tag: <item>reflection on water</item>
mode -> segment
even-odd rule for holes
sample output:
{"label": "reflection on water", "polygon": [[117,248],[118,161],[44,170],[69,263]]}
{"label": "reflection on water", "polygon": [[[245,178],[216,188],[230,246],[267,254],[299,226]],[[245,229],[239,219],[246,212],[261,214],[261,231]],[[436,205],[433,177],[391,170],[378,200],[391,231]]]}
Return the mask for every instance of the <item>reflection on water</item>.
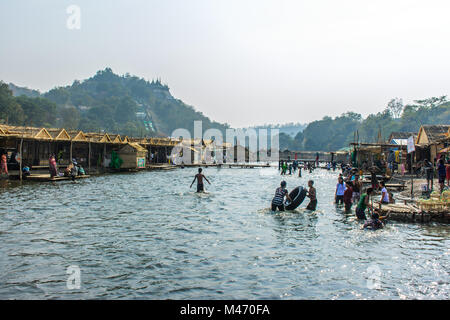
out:
{"label": "reflection on water", "polygon": [[[204,173],[212,182],[205,194],[197,194],[189,186],[197,169],[184,169],[172,171],[100,176],[73,182],[34,184],[0,180],[0,298],[70,298],[237,299],[367,299],[375,298],[410,299],[418,298],[449,299],[449,227],[445,225],[420,225],[390,222],[384,230],[364,231],[352,213],[346,213],[332,204],[337,174],[318,169],[311,174],[303,171],[303,177],[285,176],[289,190],[298,185],[306,186],[309,179],[314,179],[318,193],[318,211],[312,212],[305,210],[306,202],[294,212],[272,213],[269,208],[271,199],[281,180],[275,169],[206,169]],[[67,289],[67,266],[79,266],[81,271],[81,288],[72,290]],[[377,289],[370,289],[369,281],[374,269],[380,272]]]}

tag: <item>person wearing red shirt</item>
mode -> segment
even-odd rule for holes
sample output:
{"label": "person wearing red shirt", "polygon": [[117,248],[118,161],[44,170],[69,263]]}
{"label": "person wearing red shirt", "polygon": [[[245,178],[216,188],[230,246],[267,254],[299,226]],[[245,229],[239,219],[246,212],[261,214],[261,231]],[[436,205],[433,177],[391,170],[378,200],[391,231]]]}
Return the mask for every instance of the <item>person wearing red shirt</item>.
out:
{"label": "person wearing red shirt", "polygon": [[346,190],[344,191],[343,200],[345,206],[345,210],[348,211],[350,211],[352,205],[353,189],[353,183],[350,181],[346,183]]}

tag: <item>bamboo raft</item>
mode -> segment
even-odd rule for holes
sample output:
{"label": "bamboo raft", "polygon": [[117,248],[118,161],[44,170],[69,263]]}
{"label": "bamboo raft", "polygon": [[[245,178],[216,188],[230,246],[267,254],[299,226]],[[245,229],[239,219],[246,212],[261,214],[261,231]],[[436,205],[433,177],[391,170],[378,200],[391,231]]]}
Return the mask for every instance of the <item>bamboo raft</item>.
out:
{"label": "bamboo raft", "polygon": [[[396,189],[400,191],[404,190],[406,187],[406,185],[405,184],[397,183],[387,183],[385,184],[386,188]],[[364,184],[371,184],[371,181],[369,180],[362,180],[360,181]]]}
{"label": "bamboo raft", "polygon": [[387,219],[389,220],[411,222],[418,222],[422,223],[431,222],[450,223],[450,213],[448,210],[438,211],[430,210],[426,211],[422,210],[418,207],[412,204],[399,204],[379,204],[378,208],[374,206],[378,212],[382,216],[389,215]]}
{"label": "bamboo raft", "polygon": [[[27,180],[40,182],[57,181],[72,180],[72,177],[60,176],[62,177],[59,176],[51,178],[50,174],[32,174],[24,178]],[[74,179],[81,179],[88,178],[91,176],[89,175],[79,175],[74,177],[76,178]]]}

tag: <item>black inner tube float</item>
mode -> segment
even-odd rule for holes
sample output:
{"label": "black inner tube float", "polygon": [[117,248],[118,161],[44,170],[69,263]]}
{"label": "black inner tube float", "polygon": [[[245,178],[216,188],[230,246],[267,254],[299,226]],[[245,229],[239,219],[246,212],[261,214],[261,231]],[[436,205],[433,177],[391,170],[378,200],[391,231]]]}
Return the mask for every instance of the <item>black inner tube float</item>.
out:
{"label": "black inner tube float", "polygon": [[306,196],[306,189],[301,186],[298,186],[289,193],[289,195],[292,200],[292,202],[286,202],[285,207],[286,210],[293,210],[297,208],[304,200]]}

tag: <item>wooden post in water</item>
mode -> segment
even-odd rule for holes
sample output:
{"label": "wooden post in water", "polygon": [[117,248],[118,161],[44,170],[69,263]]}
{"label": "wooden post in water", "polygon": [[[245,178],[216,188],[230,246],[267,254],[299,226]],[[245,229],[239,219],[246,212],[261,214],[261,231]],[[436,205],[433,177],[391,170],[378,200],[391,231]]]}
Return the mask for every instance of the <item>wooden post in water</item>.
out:
{"label": "wooden post in water", "polygon": [[412,168],[413,160],[412,162],[413,156],[415,151],[411,153],[410,162],[411,162],[410,166],[411,170],[410,169],[411,173],[411,199],[412,201],[414,197],[413,190],[413,172]]}
{"label": "wooden post in water", "polygon": [[104,143],[103,158],[102,168],[103,167],[104,167],[106,156],[106,143]]}
{"label": "wooden post in water", "polygon": [[19,170],[19,176],[21,182],[22,180],[22,169],[23,153],[23,147],[22,149],[23,143],[23,138],[21,138],[19,150],[20,154]]}
{"label": "wooden post in water", "polygon": [[91,142],[89,142],[89,147],[88,162],[88,171],[90,175],[91,171],[90,173],[91,169]]}

